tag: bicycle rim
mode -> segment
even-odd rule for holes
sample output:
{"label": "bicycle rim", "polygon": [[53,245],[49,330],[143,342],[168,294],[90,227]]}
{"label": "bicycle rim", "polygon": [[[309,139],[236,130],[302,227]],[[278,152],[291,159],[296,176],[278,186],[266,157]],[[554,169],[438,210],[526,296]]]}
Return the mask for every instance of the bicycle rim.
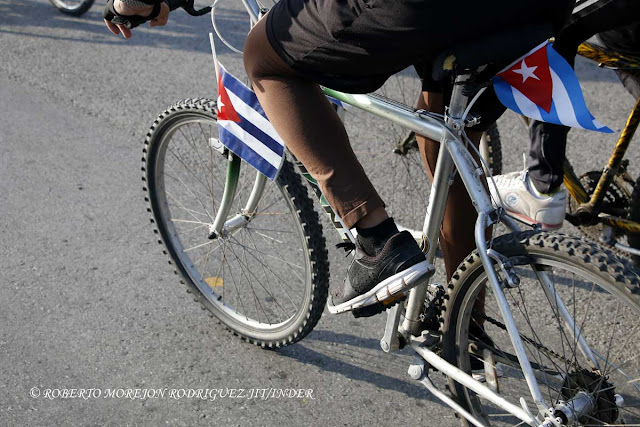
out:
{"label": "bicycle rim", "polygon": [[[174,121],[163,133],[157,145],[153,166],[154,193],[156,198],[154,215],[164,241],[181,274],[198,296],[203,305],[231,329],[249,338],[259,336],[266,340],[282,336],[285,331],[295,327],[307,316],[311,298],[310,281],[312,268],[308,256],[308,244],[292,198],[285,187],[275,183],[268,183],[257,209],[248,224],[224,236],[213,240],[209,238],[209,229],[216,215],[223,192],[228,158],[217,138],[217,122],[213,119],[193,114]],[[242,213],[255,182],[256,171],[244,164],[241,170],[237,192],[228,219]]]}
{"label": "bicycle rim", "polygon": [[[624,283],[624,275],[608,272],[625,268],[608,254],[576,239],[561,236],[557,250],[551,249],[553,237],[542,235],[534,238],[543,246],[528,245],[525,254],[500,251],[510,258],[521,281],[517,288],[504,290],[546,404],[562,406],[577,399],[582,391],[593,398],[594,407],[567,425],[640,425],[640,301]],[[452,358],[459,367],[467,372],[484,373],[484,360],[493,358],[495,370],[499,392],[516,403],[518,398],[523,397],[534,414],[537,410],[516,357],[493,293],[489,290],[484,269],[477,263],[465,275],[464,296],[457,295],[458,301],[448,306],[456,313],[455,330],[457,355]],[[520,421],[471,391],[452,383],[457,394],[476,415],[491,425],[519,425]],[[573,331],[567,327],[559,314],[559,305],[545,292],[530,262],[538,269],[545,270],[553,288],[565,305],[599,363],[600,370],[593,369],[577,343]],[[573,255],[571,249],[591,251],[587,258]],[[625,401],[620,409],[615,404],[620,397]],[[479,301],[486,292],[484,305]],[[609,273],[619,278],[617,283]],[[484,348],[492,354],[488,358]],[[479,330],[480,325],[487,335]]]}

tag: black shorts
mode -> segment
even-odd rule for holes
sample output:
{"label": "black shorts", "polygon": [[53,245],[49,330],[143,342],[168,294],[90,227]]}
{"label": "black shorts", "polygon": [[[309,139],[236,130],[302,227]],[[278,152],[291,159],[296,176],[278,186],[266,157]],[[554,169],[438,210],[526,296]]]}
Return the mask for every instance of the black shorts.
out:
{"label": "black shorts", "polygon": [[612,42],[618,45],[617,49],[623,52],[637,48],[640,36],[638,26],[640,19],[640,0],[581,0],[576,3],[576,8],[565,26],[558,35],[554,47],[568,62],[573,63],[579,44],[598,33],[602,33],[611,30],[617,30],[609,34],[605,33],[602,36],[610,38]]}
{"label": "black shorts", "polygon": [[367,93],[378,89],[391,75],[417,63],[424,68],[436,54],[459,43],[524,25],[551,22],[559,29],[575,0],[280,0],[267,15],[266,29],[269,43],[283,60],[300,74],[326,87],[351,93]]}

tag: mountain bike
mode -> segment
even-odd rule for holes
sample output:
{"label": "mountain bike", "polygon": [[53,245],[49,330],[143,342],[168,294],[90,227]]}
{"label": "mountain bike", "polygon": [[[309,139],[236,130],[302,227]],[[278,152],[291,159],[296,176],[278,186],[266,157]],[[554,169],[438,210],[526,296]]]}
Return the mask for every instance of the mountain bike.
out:
{"label": "mountain bike", "polygon": [[49,0],[57,9],[66,14],[75,16],[79,16],[85,13],[93,4],[95,0]]}
{"label": "mountain bike", "polygon": [[[464,260],[448,285],[426,282],[410,291],[407,302],[390,308],[381,346],[385,352],[408,346],[417,356],[408,369],[409,375],[458,413],[464,423],[476,425],[636,425],[640,424],[640,339],[640,279],[627,263],[591,241],[533,229],[522,231],[515,220],[493,206],[485,185],[490,170],[474,161],[465,129],[480,120],[468,114],[475,99],[468,96],[481,90],[492,74],[483,68],[489,57],[499,63],[512,61],[539,41],[540,27],[525,27],[508,34],[496,34],[496,41],[508,36],[522,44],[485,52],[480,61],[465,60],[464,51],[480,49],[474,41],[456,46],[451,62],[456,84],[446,115],[435,115],[375,94],[355,95],[324,89],[332,98],[377,117],[370,125],[384,127],[379,119],[442,142],[419,240],[430,264],[434,261],[448,189],[454,172],[460,175],[478,213],[475,236],[477,249]],[[346,229],[302,164],[289,154],[274,182],[270,182],[219,143],[215,100],[190,99],[173,104],[156,119],[145,139],[142,170],[145,194],[155,231],[178,277],[201,307],[239,337],[264,348],[278,348],[298,341],[310,333],[324,311],[329,284],[328,261],[323,228],[308,192],[314,193],[344,244],[355,241],[350,229]],[[485,229],[501,221],[512,233],[485,240]],[[431,380],[432,370],[446,375],[450,395],[437,388]],[[261,9],[253,0],[242,1],[253,22],[257,20]]]}

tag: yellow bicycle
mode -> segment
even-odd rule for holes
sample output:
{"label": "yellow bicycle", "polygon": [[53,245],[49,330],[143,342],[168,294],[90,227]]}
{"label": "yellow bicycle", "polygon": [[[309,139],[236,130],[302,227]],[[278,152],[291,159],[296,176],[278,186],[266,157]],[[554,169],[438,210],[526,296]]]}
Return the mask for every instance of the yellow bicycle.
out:
{"label": "yellow bicycle", "polygon": [[[570,194],[570,200],[566,219],[590,238],[601,241],[613,247],[621,254],[632,257],[637,262],[640,258],[640,180],[633,180],[628,171],[629,162],[624,157],[640,121],[640,100],[638,100],[629,115],[615,147],[602,171],[590,171],[578,177],[568,158],[564,162],[564,182]],[[579,47],[578,54],[599,63],[601,67],[623,70],[640,77],[640,57],[627,56],[603,47],[589,43],[584,43]]]}

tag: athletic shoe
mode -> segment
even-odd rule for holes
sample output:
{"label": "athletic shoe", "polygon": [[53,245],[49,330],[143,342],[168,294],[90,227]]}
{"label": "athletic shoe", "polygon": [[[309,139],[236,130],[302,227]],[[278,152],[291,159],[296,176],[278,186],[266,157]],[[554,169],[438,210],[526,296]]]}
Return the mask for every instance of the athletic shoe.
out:
{"label": "athletic shoe", "polygon": [[357,242],[355,246],[355,256],[342,287],[331,292],[328,308],[331,313],[336,314],[354,310],[354,316],[359,317],[368,317],[379,313],[394,305],[407,295],[409,290],[422,283],[434,273],[434,266],[427,262],[425,256],[410,233],[405,230],[391,237],[385,244],[382,250],[375,256],[368,255]]}
{"label": "athletic shoe", "polygon": [[510,214],[531,225],[539,223],[545,230],[561,228],[564,220],[567,202],[567,191],[563,186],[551,194],[543,194],[538,192],[530,181],[527,170],[524,171],[495,176],[494,179],[497,186],[497,193],[492,181],[488,178],[488,184],[494,204],[505,209]]}

